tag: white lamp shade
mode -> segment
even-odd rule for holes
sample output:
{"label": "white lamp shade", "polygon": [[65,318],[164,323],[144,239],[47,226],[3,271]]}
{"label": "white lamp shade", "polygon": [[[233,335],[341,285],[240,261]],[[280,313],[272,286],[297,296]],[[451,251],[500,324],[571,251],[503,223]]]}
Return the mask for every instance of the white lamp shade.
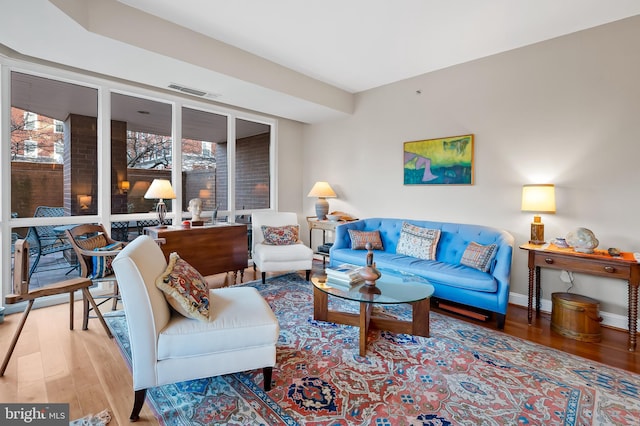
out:
{"label": "white lamp shade", "polygon": [[169,180],[165,179],[154,179],[144,196],[145,199],[175,199],[176,195],[173,189]]}
{"label": "white lamp shade", "polygon": [[555,192],[555,188],[553,184],[537,184],[533,185],[523,185],[521,210],[526,212],[549,213],[556,213]]}
{"label": "white lamp shade", "polygon": [[315,183],[308,195],[308,197],[335,198],[336,194],[329,184],[328,182],[320,181]]}

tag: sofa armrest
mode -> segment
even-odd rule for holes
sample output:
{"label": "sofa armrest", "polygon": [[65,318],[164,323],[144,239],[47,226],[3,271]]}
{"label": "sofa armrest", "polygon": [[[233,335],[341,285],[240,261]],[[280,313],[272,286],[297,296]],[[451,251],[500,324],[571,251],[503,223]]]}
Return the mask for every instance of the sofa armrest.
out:
{"label": "sofa armrest", "polygon": [[510,286],[510,277],[512,261],[514,238],[509,234],[504,231],[503,241],[499,243],[499,249],[496,258],[496,263],[492,273],[498,285],[497,291],[498,295],[498,310],[503,313],[506,313],[509,298]]}

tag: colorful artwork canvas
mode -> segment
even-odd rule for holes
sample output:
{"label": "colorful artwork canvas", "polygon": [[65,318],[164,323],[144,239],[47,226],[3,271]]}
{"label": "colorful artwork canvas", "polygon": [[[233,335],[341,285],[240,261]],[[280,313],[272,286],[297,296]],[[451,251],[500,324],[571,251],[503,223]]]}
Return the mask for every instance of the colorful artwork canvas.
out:
{"label": "colorful artwork canvas", "polygon": [[443,138],[408,142],[404,142],[404,185],[439,184],[455,184],[468,185],[473,184],[473,135],[465,135]]}

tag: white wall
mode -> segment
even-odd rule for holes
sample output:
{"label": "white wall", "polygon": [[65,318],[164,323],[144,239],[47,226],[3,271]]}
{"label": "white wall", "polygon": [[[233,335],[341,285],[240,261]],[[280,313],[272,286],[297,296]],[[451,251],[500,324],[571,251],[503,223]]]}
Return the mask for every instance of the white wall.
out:
{"label": "white wall", "polygon": [[[316,180],[329,180],[340,198],[330,200],[331,210],[344,210],[358,217],[387,216],[490,225],[505,229],[515,235],[516,247],[528,241],[532,214],[520,212],[521,185],[531,183],[552,183],[556,185],[557,215],[543,215],[547,240],[560,236],[579,226],[590,228],[600,240],[600,248],[618,247],[625,251],[640,251],[640,224],[637,220],[640,143],[640,16],[424,75],[358,94],[354,116],[342,120],[304,126],[304,191],[308,191]],[[475,134],[475,183],[470,186],[403,186],[403,142],[466,134]],[[572,291],[600,299],[602,311],[627,316],[627,285],[621,281],[577,275]],[[515,248],[511,283],[515,302],[526,303],[527,285],[526,253]],[[557,271],[543,271],[543,299],[550,299],[551,292],[568,290]],[[304,211],[312,215],[314,199],[304,198]]]}

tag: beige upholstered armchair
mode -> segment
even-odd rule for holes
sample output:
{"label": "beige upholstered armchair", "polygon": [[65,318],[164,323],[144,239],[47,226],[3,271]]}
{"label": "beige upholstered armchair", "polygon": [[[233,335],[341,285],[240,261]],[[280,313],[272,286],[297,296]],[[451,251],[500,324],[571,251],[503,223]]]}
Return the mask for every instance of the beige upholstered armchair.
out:
{"label": "beige upholstered armchair", "polygon": [[166,275],[172,264],[168,265],[161,250],[154,240],[147,236],[139,236],[121,251],[112,264],[118,281],[126,315],[131,344],[133,384],[135,398],[130,420],[137,421],[148,388],[182,381],[262,368],[265,391],[270,390],[272,369],[276,361],[276,345],[279,334],[279,326],[276,318],[268,304],[254,287],[236,287],[204,290],[208,295],[208,314],[207,318],[193,319],[181,314],[171,308],[164,292],[157,287],[157,283],[167,283]]}
{"label": "beige upholstered armchair", "polygon": [[261,272],[264,284],[267,272],[301,270],[305,270],[307,282],[309,280],[312,267],[313,251],[299,240],[299,226],[296,213],[291,212],[254,212],[252,216],[252,257],[254,264],[254,271],[257,267]]}

